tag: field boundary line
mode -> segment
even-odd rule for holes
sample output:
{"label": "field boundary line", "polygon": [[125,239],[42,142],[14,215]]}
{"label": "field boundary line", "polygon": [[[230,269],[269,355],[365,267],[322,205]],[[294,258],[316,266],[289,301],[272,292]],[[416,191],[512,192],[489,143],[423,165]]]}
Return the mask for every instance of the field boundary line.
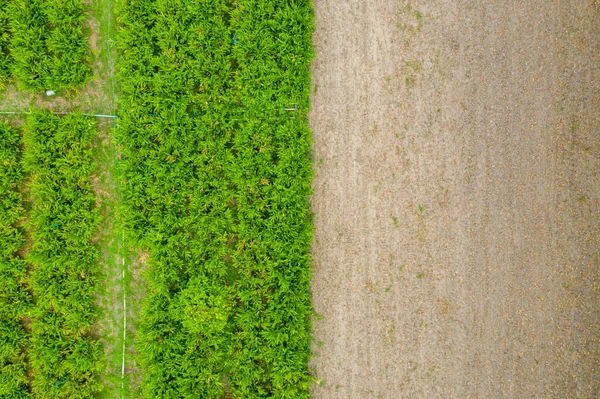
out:
{"label": "field boundary line", "polygon": [[[107,0],[107,39],[106,41],[110,84],[111,88],[113,111],[113,141],[115,148],[115,168],[117,176],[116,188],[117,194],[117,208],[120,209],[121,205],[121,180],[120,178],[119,147],[117,131],[117,101],[115,87],[114,73],[115,71],[114,60],[112,56],[111,22],[112,14],[112,5],[111,0]],[[124,227],[121,225],[121,234],[120,241],[117,245],[117,258],[114,263],[119,267],[118,257],[121,261],[120,263],[123,298],[123,322],[121,374],[121,399],[125,398],[125,374],[127,338],[127,298],[126,275],[126,269],[124,251]],[[119,212],[117,210],[117,218]]]}
{"label": "field boundary line", "polygon": [[[84,116],[88,116],[102,118],[118,119],[117,115],[95,114],[87,113],[83,113]],[[31,111],[0,111],[0,115],[5,115],[3,114],[12,115],[27,114],[31,114]],[[55,115],[67,115],[75,113],[73,112],[58,112],[50,111]]]}

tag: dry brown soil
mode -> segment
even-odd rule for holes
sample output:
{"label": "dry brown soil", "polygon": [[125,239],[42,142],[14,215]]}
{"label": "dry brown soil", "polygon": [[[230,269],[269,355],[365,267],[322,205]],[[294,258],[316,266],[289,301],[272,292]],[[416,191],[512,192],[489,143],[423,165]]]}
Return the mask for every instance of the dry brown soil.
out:
{"label": "dry brown soil", "polygon": [[320,383],[313,388],[313,398],[600,398],[600,4],[595,0],[314,0],[316,22],[311,123],[314,134],[315,177],[312,204],[315,220],[313,299],[315,309],[313,370]]}

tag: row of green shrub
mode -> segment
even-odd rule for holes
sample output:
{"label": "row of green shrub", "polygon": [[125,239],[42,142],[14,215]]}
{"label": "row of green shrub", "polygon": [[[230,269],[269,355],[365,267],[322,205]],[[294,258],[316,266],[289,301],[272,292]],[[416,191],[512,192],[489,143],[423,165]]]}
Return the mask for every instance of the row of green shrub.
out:
{"label": "row of green shrub", "polygon": [[103,368],[101,344],[91,329],[98,316],[95,306],[95,294],[99,277],[98,252],[92,242],[99,220],[95,196],[91,182],[92,165],[90,143],[96,132],[95,121],[77,112],[61,118],[47,112],[34,112],[28,117],[23,137],[24,147],[22,164],[28,176],[28,187],[32,206],[26,226],[32,242],[25,259],[32,266],[26,281],[34,302],[26,315],[30,320],[30,332],[27,347],[27,356],[31,379],[31,392],[35,398],[90,398],[100,391],[98,374]]}
{"label": "row of green shrub", "polygon": [[9,46],[11,38],[11,35],[9,23],[9,19],[8,0],[0,0],[0,90],[4,90],[11,76],[10,69],[11,59],[9,53]]}
{"label": "row of green shrub", "polygon": [[28,381],[26,373],[26,366],[25,353],[28,340],[27,333],[24,327],[24,316],[30,307],[30,300],[25,283],[27,272],[27,265],[19,254],[24,248],[23,232],[19,224],[23,218],[24,211],[21,191],[23,187],[23,173],[20,160],[21,150],[21,137],[18,132],[5,122],[0,122],[0,289],[0,398],[26,398],[28,394]]}
{"label": "row of green shrub", "polygon": [[90,55],[88,40],[84,32],[84,21],[86,17],[85,6],[82,0],[0,0],[0,83],[0,89],[4,88],[11,74],[16,78],[20,89],[35,92],[52,89],[58,91],[80,87],[91,78]]}
{"label": "row of green shrub", "polygon": [[309,0],[213,0],[205,3],[192,0],[124,0],[119,3],[120,49],[119,80],[122,86],[118,134],[122,147],[123,186],[129,236],[136,245],[151,250],[145,277],[148,286],[140,317],[137,348],[143,376],[140,396],[147,398],[266,398],[309,398],[310,314],[310,246],[312,231],[308,198],[311,191],[310,136],[306,115],[309,107],[312,13]]}

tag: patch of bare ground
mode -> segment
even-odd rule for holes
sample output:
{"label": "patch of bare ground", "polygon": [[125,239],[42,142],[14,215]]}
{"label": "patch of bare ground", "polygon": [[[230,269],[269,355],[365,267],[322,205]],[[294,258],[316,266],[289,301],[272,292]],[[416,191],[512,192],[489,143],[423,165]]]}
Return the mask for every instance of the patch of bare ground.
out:
{"label": "patch of bare ground", "polygon": [[118,193],[117,166],[115,162],[116,150],[113,141],[113,120],[99,120],[99,132],[92,146],[95,168],[92,178],[92,182],[96,196],[96,204],[101,215],[102,223],[94,240],[101,252],[102,283],[98,292],[98,305],[102,312],[102,316],[97,325],[106,357],[106,367],[102,377],[105,390],[102,397],[134,397],[140,376],[136,361],[135,341],[137,316],[143,291],[141,273],[147,258],[147,253],[128,249],[119,218],[120,207]]}
{"label": "patch of bare ground", "polygon": [[137,316],[140,312],[140,307],[144,297],[144,285],[143,272],[146,270],[149,251],[129,248],[128,253],[129,262],[128,265],[129,280],[127,302],[127,315],[128,321],[127,326],[128,340],[127,347],[128,361],[126,365],[125,373],[129,375],[129,392],[135,393],[138,389],[142,374],[137,364],[137,353],[135,345],[137,330]]}
{"label": "patch of bare ground", "polygon": [[99,133],[93,142],[94,154],[94,171],[91,179],[96,198],[96,205],[101,218],[101,222],[93,241],[100,250],[100,282],[97,293],[97,305],[101,312],[101,317],[94,327],[97,331],[103,345],[105,356],[107,360],[105,372],[102,377],[105,390],[109,392],[118,391],[119,387],[115,382],[118,378],[117,374],[120,370],[120,322],[123,313],[121,288],[122,284],[120,269],[121,262],[118,253],[117,234],[115,230],[114,194],[116,190],[111,161],[113,149],[110,143],[110,136],[111,130],[109,124],[100,122],[99,127]]}
{"label": "patch of bare ground", "polygon": [[360,1],[315,0],[316,22],[311,123],[314,134],[315,177],[313,203],[315,230],[312,289],[315,312],[313,370],[322,383],[313,387],[313,398],[600,398],[600,76],[600,7],[591,0],[471,1],[464,0]]}

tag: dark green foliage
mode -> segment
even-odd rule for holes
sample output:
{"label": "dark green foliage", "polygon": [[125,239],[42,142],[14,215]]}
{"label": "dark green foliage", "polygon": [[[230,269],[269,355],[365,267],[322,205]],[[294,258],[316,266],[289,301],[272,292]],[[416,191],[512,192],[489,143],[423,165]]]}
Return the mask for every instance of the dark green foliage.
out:
{"label": "dark green foliage", "polygon": [[33,243],[25,258],[33,266],[28,280],[34,299],[34,305],[30,311],[31,329],[29,360],[32,371],[32,391],[35,398],[90,398],[101,389],[97,375],[103,368],[101,343],[92,334],[91,328],[98,315],[94,304],[95,288],[99,277],[98,252],[91,241],[99,221],[94,194],[90,180],[92,169],[90,143],[96,132],[95,121],[77,113],[60,118],[46,112],[34,112],[28,118],[24,138],[25,146],[23,164],[29,175],[29,189],[33,204],[28,225]]}
{"label": "dark green foliage", "polygon": [[[122,147],[123,182],[130,237],[151,251],[146,276],[148,291],[142,307],[137,349],[144,376],[141,395],[146,398],[308,398],[311,379],[308,370],[310,335],[310,246],[312,231],[308,198],[312,173],[309,160],[310,136],[306,115],[309,106],[311,43],[313,16],[310,1],[130,0],[121,2],[119,12],[122,29],[118,40],[122,55],[119,67],[122,88],[119,136]],[[295,103],[299,111],[285,111]]]}
{"label": "dark green foliage", "polygon": [[10,69],[11,59],[8,48],[11,40],[11,35],[9,21],[8,0],[0,0],[0,91],[5,88],[10,75]]}
{"label": "dark green foliage", "polygon": [[83,24],[86,14],[82,0],[12,0],[9,8],[11,29],[13,33],[9,48],[13,60],[12,73],[17,79],[20,88],[29,91],[38,92],[49,89],[57,91],[80,87],[88,81],[91,75],[89,48],[87,40],[83,33]]}
{"label": "dark green foliage", "polygon": [[20,162],[20,156],[21,138],[17,131],[12,128],[3,121],[0,125],[0,282],[0,398],[28,398],[28,383],[26,373],[25,350],[27,342],[27,334],[23,326],[23,317],[27,310],[30,300],[24,284],[28,267],[18,254],[23,248],[24,243],[22,232],[18,225],[23,215],[22,196],[20,192],[22,185],[22,170]]}

